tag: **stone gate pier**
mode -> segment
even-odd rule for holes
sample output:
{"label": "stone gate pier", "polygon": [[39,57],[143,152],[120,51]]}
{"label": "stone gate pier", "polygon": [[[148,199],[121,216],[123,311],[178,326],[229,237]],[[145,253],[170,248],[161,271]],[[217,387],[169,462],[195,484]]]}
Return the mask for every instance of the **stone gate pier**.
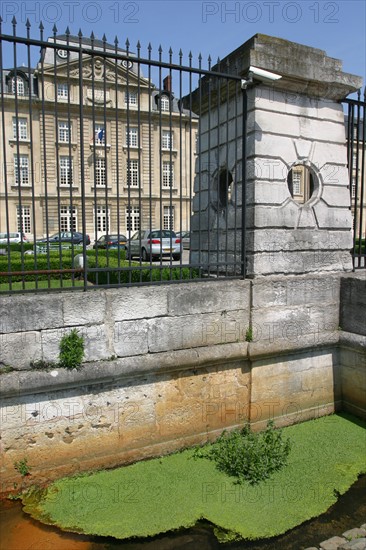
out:
{"label": "stone gate pier", "polygon": [[[209,94],[210,99],[200,107],[199,142],[192,225],[191,256],[193,262],[204,263],[208,256],[224,264],[227,254],[241,256],[243,217],[246,230],[246,275],[250,276],[347,271],[351,269],[352,225],[344,116],[341,100],[362,86],[362,78],[343,72],[341,61],[328,57],[324,51],[258,33],[221,61],[214,69],[229,73],[238,73],[243,79],[243,95],[229,90],[225,79],[221,79],[221,90],[212,87],[209,77],[202,78],[196,98]],[[224,254],[227,242],[231,248]]]}

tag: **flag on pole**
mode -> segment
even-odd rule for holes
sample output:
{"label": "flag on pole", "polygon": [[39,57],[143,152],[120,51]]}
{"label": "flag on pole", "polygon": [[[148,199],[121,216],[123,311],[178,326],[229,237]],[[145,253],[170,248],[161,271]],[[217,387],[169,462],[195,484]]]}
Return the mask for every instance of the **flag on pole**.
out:
{"label": "flag on pole", "polygon": [[103,141],[104,137],[105,130],[103,129],[105,128],[99,128],[101,129],[97,130],[96,134],[97,136],[97,140],[99,141]]}

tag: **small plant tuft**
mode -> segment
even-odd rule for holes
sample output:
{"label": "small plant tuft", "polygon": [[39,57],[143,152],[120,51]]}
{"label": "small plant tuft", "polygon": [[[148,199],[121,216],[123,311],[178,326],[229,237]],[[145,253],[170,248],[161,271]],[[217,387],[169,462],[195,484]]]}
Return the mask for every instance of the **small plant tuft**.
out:
{"label": "small plant tuft", "polygon": [[246,331],[245,337],[245,341],[250,342],[254,341],[253,340],[253,330],[251,326],[249,326]]}
{"label": "small plant tuft", "polygon": [[237,482],[241,484],[245,480],[253,485],[270,477],[272,473],[279,470],[287,464],[287,459],[291,449],[291,443],[288,438],[285,442],[282,438],[282,430],[275,428],[273,420],[269,420],[265,431],[258,433],[251,432],[249,425],[245,425],[242,429],[229,432],[225,430],[213,444],[197,449],[194,456],[198,458],[207,458],[215,462],[217,469],[229,475],[237,478]]}
{"label": "small plant tuft", "polygon": [[28,464],[28,460],[26,457],[22,459],[14,462],[14,468],[19,472],[22,477],[24,477],[30,474],[30,468]]}
{"label": "small plant tuft", "polygon": [[59,349],[60,349],[59,360],[59,366],[63,368],[70,369],[76,369],[80,368],[84,354],[84,338],[78,334],[78,330],[74,329],[68,334],[63,336],[60,342]]}
{"label": "small plant tuft", "polygon": [[15,370],[14,368],[8,365],[0,364],[0,375],[2,374],[6,374],[11,372]]}
{"label": "small plant tuft", "polygon": [[48,370],[55,367],[55,363],[54,363],[50,361],[46,361],[41,359],[42,360],[34,360],[30,362],[30,366],[32,369],[39,370]]}

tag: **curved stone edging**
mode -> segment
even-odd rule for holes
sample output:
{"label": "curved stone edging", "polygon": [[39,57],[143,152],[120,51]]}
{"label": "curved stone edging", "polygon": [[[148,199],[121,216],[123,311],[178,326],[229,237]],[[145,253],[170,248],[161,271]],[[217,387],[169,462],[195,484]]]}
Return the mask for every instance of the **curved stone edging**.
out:
{"label": "curved stone edging", "polygon": [[366,550],[366,523],[360,526],[360,528],[356,528],[348,530],[341,535],[343,536],[335,536],[320,543],[318,547],[309,547],[304,550]]}

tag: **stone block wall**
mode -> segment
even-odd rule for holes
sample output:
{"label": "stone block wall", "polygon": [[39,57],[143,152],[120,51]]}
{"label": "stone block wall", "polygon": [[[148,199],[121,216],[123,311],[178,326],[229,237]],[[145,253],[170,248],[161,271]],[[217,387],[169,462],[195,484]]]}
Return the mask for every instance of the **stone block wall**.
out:
{"label": "stone block wall", "polygon": [[340,337],[340,353],[342,398],[343,408],[348,411],[359,416],[366,418],[366,273],[361,272],[349,277],[341,279],[340,324],[342,331]]}
{"label": "stone block wall", "polygon": [[249,281],[208,282],[203,285],[181,284],[175,285],[88,291],[88,293],[58,293],[34,297],[29,295],[0,297],[0,363],[19,369],[30,369],[33,361],[54,362],[58,360],[59,344],[62,336],[75,327],[85,339],[85,361],[107,360],[113,357],[124,357],[234,342],[241,339],[249,325]]}
{"label": "stone block wall", "polygon": [[[2,491],[11,490],[14,479],[14,461],[27,457],[32,469],[32,483],[88,469],[107,467],[171,451],[216,437],[222,429],[238,426],[248,421],[257,429],[263,428],[269,418],[275,417],[277,425],[290,424],[333,412],[347,404],[348,409],[362,416],[364,410],[365,337],[339,331],[340,285],[345,283],[336,275],[320,274],[315,276],[272,277],[253,280],[211,281],[149,287],[96,290],[85,293],[52,293],[35,297],[18,295],[0,298],[1,322],[1,362],[17,369],[0,376],[1,410],[1,461]],[[76,327],[85,337],[86,355],[82,369],[69,371],[55,366],[47,371],[30,368],[30,359],[57,360],[59,336]]]}

